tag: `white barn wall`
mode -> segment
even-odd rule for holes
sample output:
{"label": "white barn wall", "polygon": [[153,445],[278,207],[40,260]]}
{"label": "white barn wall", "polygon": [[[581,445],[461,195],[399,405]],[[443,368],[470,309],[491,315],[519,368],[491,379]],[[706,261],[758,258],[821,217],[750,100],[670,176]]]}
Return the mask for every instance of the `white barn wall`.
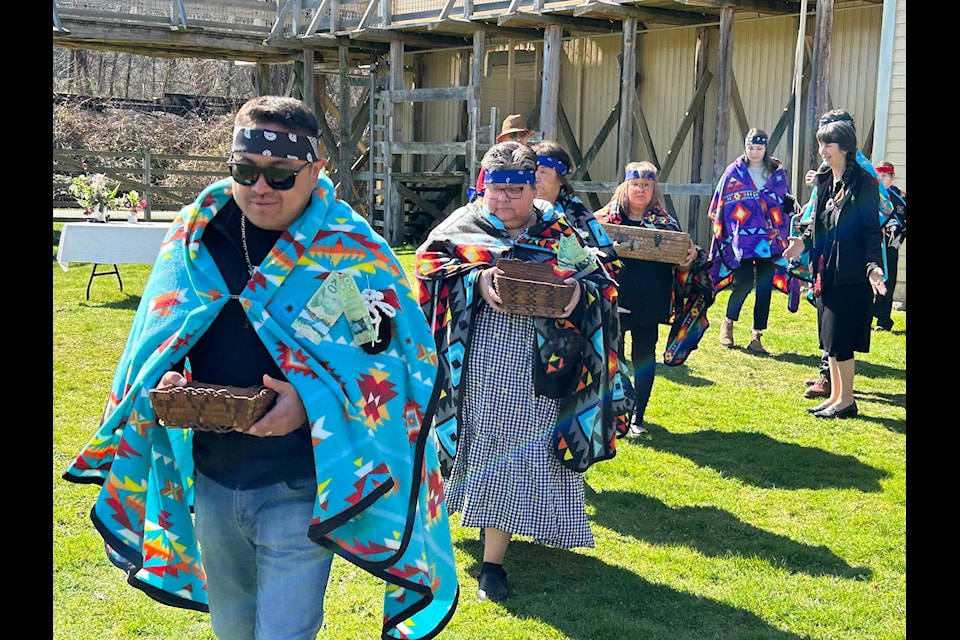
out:
{"label": "white barn wall", "polygon": [[[906,138],[907,134],[906,109],[907,96],[906,29],[906,0],[897,0],[890,96],[888,108],[888,121],[885,157],[875,159],[891,161],[895,167],[895,183],[903,192],[907,191],[907,152]],[[909,243],[905,241],[901,246],[899,254],[897,283],[893,302],[906,306],[907,247]]]}
{"label": "white barn wall", "polygon": [[[793,72],[798,24],[797,17],[788,18],[735,20],[733,30],[733,73],[743,106],[748,128],[757,127],[771,135],[790,98],[793,82]],[[745,131],[741,131],[735,111],[731,106],[730,137],[727,141],[728,157],[719,163],[724,166],[743,153]],[[786,130],[775,147],[768,150],[771,155],[777,157],[789,165],[788,149],[790,136]],[[720,180],[718,174],[713,181]]]}
{"label": "white barn wall", "polygon": [[[652,140],[654,149],[661,166],[667,160],[669,148],[675,137],[695,92],[696,29],[670,29],[640,33],[637,44],[638,60],[637,68],[640,75],[639,95],[640,103]],[[692,146],[692,127],[677,150],[672,150],[673,168],[663,181],[674,183],[690,182]],[[671,198],[682,228],[690,230],[692,223],[688,197]],[[635,130],[631,157],[637,160],[648,160],[640,133]],[[712,136],[707,135],[709,147],[704,149],[704,161],[712,157]],[[712,131],[715,118],[711,117],[706,132]],[[713,182],[708,172],[703,177],[703,182]]]}

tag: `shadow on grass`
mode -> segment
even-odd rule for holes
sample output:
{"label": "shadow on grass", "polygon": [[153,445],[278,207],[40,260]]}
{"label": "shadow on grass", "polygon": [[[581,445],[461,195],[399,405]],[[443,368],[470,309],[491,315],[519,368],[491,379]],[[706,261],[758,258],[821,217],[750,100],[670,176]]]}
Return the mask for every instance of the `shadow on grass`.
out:
{"label": "shadow on grass", "polygon": [[[539,619],[570,638],[580,640],[622,640],[626,638],[669,638],[673,640],[699,640],[703,638],[741,638],[779,640],[793,640],[802,637],[778,630],[754,614],[719,602],[646,581],[628,570],[607,564],[595,558],[522,540],[515,540],[510,544],[505,563],[512,596],[500,604],[515,617]],[[473,565],[466,569],[473,576],[478,576],[483,551],[478,541],[472,540],[458,545],[473,557]],[[461,598],[475,597],[477,586],[475,580],[461,585]],[[570,602],[576,603],[575,610],[589,612],[588,616],[571,615]]]}
{"label": "shadow on grass", "polygon": [[[127,294],[123,292],[124,298],[119,300],[113,300],[100,303],[92,299],[88,301],[83,301],[79,303],[78,307],[124,310],[131,310],[135,311],[139,306],[141,299],[141,295],[131,294]],[[91,291],[91,297],[95,292]]]}
{"label": "shadow on grass", "polygon": [[[856,357],[855,372],[855,377],[885,378],[905,380],[907,371],[904,369],[886,366],[864,361],[861,357]],[[782,362],[811,368],[810,377],[815,377],[819,370],[821,358],[820,354],[810,355],[803,355],[792,352],[786,352],[770,355],[765,357]]]}
{"label": "shadow on grass", "polygon": [[[644,422],[652,437],[639,441],[645,446],[689,459],[702,467],[710,468],[727,477],[735,477],[756,487],[784,489],[822,489],[826,488],[855,489],[866,492],[878,492],[882,490],[880,480],[887,478],[889,474],[865,464],[853,456],[836,454],[814,447],[807,447],[778,441],[762,433],[724,432],[709,430],[680,434],[671,433],[661,426]],[[805,416],[812,422],[820,419]]]}
{"label": "shadow on grass", "polygon": [[714,381],[709,379],[693,375],[691,375],[690,370],[684,365],[668,366],[658,362],[656,366],[656,376],[662,376],[667,379],[678,384],[693,387],[702,387],[714,385]]}
{"label": "shadow on grass", "polygon": [[774,567],[793,573],[803,573],[813,576],[828,575],[857,580],[869,579],[872,573],[868,568],[850,566],[826,547],[801,544],[788,537],[771,533],[740,521],[728,512],[711,506],[672,508],[660,501],[642,494],[611,491],[596,492],[587,487],[587,501],[596,508],[592,521],[621,533],[654,544],[687,546],[702,554],[720,558],[736,555],[745,559],[758,558]]}

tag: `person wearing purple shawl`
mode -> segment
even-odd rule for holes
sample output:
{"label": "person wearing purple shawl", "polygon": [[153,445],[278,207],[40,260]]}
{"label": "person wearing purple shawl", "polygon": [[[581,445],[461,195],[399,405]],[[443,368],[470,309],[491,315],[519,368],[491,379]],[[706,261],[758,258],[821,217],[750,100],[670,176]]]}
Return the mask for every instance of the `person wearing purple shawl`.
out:
{"label": "person wearing purple shawl", "polygon": [[744,154],[728,165],[718,183],[708,211],[712,226],[713,237],[708,257],[712,263],[710,271],[716,293],[733,284],[720,330],[720,344],[728,348],[735,346],[733,326],[750,291],[755,289],[752,335],[746,350],[760,354],[768,353],[761,344],[762,333],[767,327],[772,290],[776,286],[787,294],[787,262],[781,257],[789,235],[791,210],[784,206],[784,198],[790,193],[787,175],[780,161],[769,155],[767,133],[754,127],[746,135]]}

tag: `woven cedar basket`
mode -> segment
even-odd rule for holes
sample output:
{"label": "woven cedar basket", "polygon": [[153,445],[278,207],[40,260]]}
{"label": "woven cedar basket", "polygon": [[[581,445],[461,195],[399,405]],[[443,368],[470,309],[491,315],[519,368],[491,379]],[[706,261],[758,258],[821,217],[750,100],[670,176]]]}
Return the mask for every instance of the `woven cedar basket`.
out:
{"label": "woven cedar basket", "polygon": [[245,431],[264,415],[276,401],[276,392],[263,386],[241,387],[205,384],[196,382],[189,382],[184,386],[161,390],[155,389],[149,392],[151,402],[160,424],[170,428],[191,428],[195,430],[222,433],[233,431]]}
{"label": "woven cedar basket", "polygon": [[562,279],[554,274],[552,266],[545,263],[531,263],[510,259],[499,259],[496,266],[504,271],[503,275],[494,275],[494,284],[498,294],[502,300],[501,308],[504,312],[532,316],[556,318],[562,316],[564,307],[570,302],[576,284],[565,284]]}
{"label": "woven cedar basket", "polygon": [[687,260],[690,236],[684,232],[602,223],[603,227],[611,239],[618,256],[635,259],[668,263],[673,264],[682,264]]}

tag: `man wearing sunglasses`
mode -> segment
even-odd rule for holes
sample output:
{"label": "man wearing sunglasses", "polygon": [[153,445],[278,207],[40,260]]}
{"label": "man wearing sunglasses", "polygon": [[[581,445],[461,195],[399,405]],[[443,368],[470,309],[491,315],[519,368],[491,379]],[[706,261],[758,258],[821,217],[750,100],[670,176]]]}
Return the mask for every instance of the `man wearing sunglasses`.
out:
{"label": "man wearing sunglasses", "polygon": [[[451,541],[437,455],[428,429],[437,358],[430,328],[392,249],[347,203],[337,200],[321,154],[318,119],[302,101],[276,95],[250,99],[238,112],[228,164],[231,177],[212,184],[178,214],[164,242],[137,311],[98,433],[65,473],[65,479],[103,485],[91,515],[114,563],[130,572],[128,582],[164,604],[210,612],[214,632],[220,639],[314,640],[322,624],[324,595],[334,554],[338,554],[385,581],[383,637],[423,638],[440,632],[456,606],[458,588]],[[276,393],[276,403],[246,430],[167,429],[157,421],[148,390],[184,386],[189,380],[226,387],[266,387]]]}

